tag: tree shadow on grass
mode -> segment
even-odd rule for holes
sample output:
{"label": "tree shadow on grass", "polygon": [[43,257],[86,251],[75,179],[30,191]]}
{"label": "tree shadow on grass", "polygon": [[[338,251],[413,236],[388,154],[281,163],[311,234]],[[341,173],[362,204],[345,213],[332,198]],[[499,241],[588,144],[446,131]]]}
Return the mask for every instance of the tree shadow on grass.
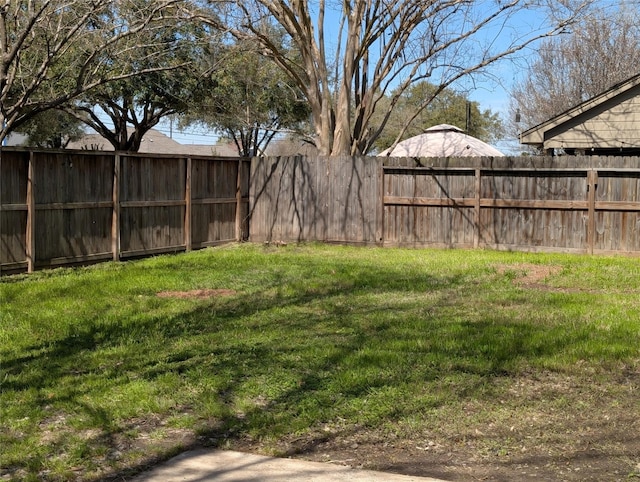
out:
{"label": "tree shadow on grass", "polygon": [[[296,432],[309,434],[300,453],[336,435],[319,432],[318,425],[348,420],[343,430],[354,424],[374,427],[408,416],[430,404],[433,409],[454,400],[487,396],[487,385],[492,379],[512,375],[521,365],[557,354],[584,341],[587,333],[579,332],[560,338],[551,336],[547,328],[530,322],[509,320],[509,315],[463,310],[451,317],[451,308],[466,295],[464,276],[438,277],[382,269],[355,267],[349,282],[328,279],[320,286],[282,291],[283,278],[276,276],[258,292],[185,305],[184,310],[172,316],[131,314],[131,318],[114,321],[107,310],[75,327],[67,336],[27,348],[29,354],[3,360],[3,393],[37,390],[39,397],[33,410],[43,418],[32,422],[42,428],[48,413],[65,413],[86,431],[87,456],[123,452],[146,420],[152,431],[163,425],[160,421],[188,412],[195,417],[200,437],[155,451],[128,465],[104,459],[107,467],[115,467],[109,478],[122,478],[145,469],[163,459],[202,444],[217,446],[248,436],[254,439],[276,439]],[[119,410],[116,404],[103,402],[106,395],[121,396],[126,404],[126,388],[140,384],[149,390],[127,410]],[[9,471],[36,465],[42,469],[46,458],[17,463]],[[436,389],[433,395],[407,402],[406,397],[420,397],[420,386]],[[517,302],[520,311],[532,311],[536,307],[522,296]],[[393,293],[414,293],[411,299],[393,298]],[[166,390],[195,391],[197,395],[171,394]],[[367,296],[376,296],[383,292],[384,301],[369,302]],[[75,431],[73,424],[59,433]],[[166,378],[174,384],[161,385]]]}

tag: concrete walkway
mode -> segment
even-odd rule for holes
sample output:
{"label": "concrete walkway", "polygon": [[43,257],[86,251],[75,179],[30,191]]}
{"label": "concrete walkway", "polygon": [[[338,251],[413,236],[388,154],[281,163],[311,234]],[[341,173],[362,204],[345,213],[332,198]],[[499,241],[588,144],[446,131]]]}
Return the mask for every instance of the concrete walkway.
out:
{"label": "concrete walkway", "polygon": [[294,459],[274,458],[263,456],[223,450],[199,450],[184,453],[151,470],[135,478],[133,482],[203,482],[207,481],[240,482],[262,481],[267,482],[303,481],[314,482],[335,482],[348,481],[371,482],[444,482],[433,478],[399,475],[352,468],[329,463],[311,462]]}

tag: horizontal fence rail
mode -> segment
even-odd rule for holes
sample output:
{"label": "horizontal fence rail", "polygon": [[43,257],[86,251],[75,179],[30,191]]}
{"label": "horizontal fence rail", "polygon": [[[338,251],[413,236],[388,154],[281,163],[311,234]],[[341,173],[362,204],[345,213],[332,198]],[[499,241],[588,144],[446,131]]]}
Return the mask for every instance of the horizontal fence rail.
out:
{"label": "horizontal fence rail", "polygon": [[0,268],[1,272],[32,271],[38,268],[150,255],[195,249],[235,240],[247,239],[247,226],[250,164],[249,159],[154,156],[126,153],[74,151],[33,151],[4,148],[0,152]]}

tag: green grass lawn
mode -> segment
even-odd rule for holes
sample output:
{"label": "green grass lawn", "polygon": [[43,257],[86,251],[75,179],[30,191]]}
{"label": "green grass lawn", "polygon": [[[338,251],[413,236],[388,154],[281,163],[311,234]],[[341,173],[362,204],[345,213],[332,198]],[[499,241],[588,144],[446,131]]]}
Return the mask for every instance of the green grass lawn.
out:
{"label": "green grass lawn", "polygon": [[[355,426],[400,438],[431,437],[452,440],[488,428],[513,426],[509,419],[563,412],[575,417],[595,406],[640,414],[640,260],[630,258],[444,250],[407,250],[315,245],[276,247],[242,244],[124,263],[107,263],[85,268],[52,270],[0,279],[0,478],[20,480],[93,480],[173,454],[192,443],[187,433],[218,446],[232,446],[237,439],[259,441],[264,453],[281,454],[282,441],[317,433],[334,434]],[[475,440],[477,453],[519,443],[508,437]],[[160,297],[158,292],[218,289],[209,297]],[[630,457],[628,467],[621,465],[622,475],[632,475],[637,461]],[[565,383],[539,385],[546,376]],[[548,433],[538,442],[555,444]],[[464,421],[454,414],[466,411]]]}

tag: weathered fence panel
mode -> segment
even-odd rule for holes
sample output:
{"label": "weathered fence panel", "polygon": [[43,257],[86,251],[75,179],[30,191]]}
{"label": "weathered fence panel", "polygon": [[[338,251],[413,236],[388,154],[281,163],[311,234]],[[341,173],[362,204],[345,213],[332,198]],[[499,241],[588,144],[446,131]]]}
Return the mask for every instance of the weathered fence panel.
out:
{"label": "weathered fence panel", "polygon": [[29,152],[8,152],[0,155],[0,267],[4,266],[8,269],[27,269],[27,241],[26,237],[28,216],[27,197],[29,161]]}
{"label": "weathered fence panel", "polygon": [[357,157],[331,158],[326,179],[330,190],[328,198],[325,202],[328,206],[328,241],[360,243],[368,244],[380,242],[382,233],[379,227],[381,220],[377,204],[380,194],[381,172],[379,163],[374,162],[372,158]]}
{"label": "weathered fence panel", "polygon": [[427,159],[349,158],[270,158],[255,161],[251,175],[251,239],[255,241],[294,241],[315,240],[354,243],[376,243],[388,246],[490,247],[495,249],[589,253],[640,253],[640,158],[554,157]]}
{"label": "weathered fence panel", "polygon": [[249,184],[250,164],[249,160],[219,160],[215,162],[211,162],[205,159],[194,159],[191,176],[191,203],[192,245],[194,249],[212,245],[231,239],[245,239],[248,235],[248,226],[247,222],[248,210]]}
{"label": "weathered fence panel", "polygon": [[474,246],[519,250],[540,250],[588,253],[640,253],[639,219],[640,158],[600,157],[540,158],[516,158],[429,159],[418,161],[411,159],[388,159],[384,161],[385,191],[385,244],[420,246],[428,245],[466,247],[470,245],[472,232]]}
{"label": "weathered fence panel", "polygon": [[594,250],[605,252],[640,252],[640,170],[613,170],[599,169],[597,173],[595,196],[594,243]]}
{"label": "weathered fence panel", "polygon": [[25,149],[3,148],[0,152],[0,268],[1,272],[31,271],[35,268],[188,250],[230,241],[246,239],[248,230],[249,161],[245,159],[207,158],[180,158],[120,153],[59,150],[29,151]]}
{"label": "weathered fence panel", "polygon": [[[250,211],[250,239],[257,242],[270,241],[296,241],[313,240],[328,241],[328,216],[325,207],[329,194],[326,176],[328,165],[314,160],[301,157],[255,159],[252,163],[251,178]],[[255,226],[253,220],[257,220]]]}
{"label": "weathered fence panel", "polygon": [[587,250],[586,226],[588,185],[586,171],[576,170],[533,170],[525,169],[505,171],[480,170],[480,217],[478,225],[479,237],[479,245],[505,249],[533,249],[548,248],[558,251]]}
{"label": "weathered fence panel", "polygon": [[156,158],[144,156],[130,156],[120,155],[120,163],[120,253],[121,257],[135,256],[159,252],[177,251],[185,249],[184,223],[186,208],[187,159]]}
{"label": "weathered fence panel", "polygon": [[281,157],[275,158],[255,159],[252,164],[250,206],[250,239],[257,242],[272,241],[305,241],[316,240],[330,242],[360,243],[367,244],[379,242],[381,235],[380,210],[376,206],[380,199],[381,165],[370,158],[325,158]]}
{"label": "weathered fence panel", "polygon": [[474,247],[474,214],[475,170],[463,168],[442,169],[401,167],[384,168],[384,219],[385,223],[384,240],[386,244],[419,246],[424,245],[437,245],[467,247]]}
{"label": "weathered fence panel", "polygon": [[[110,255],[111,214],[112,210],[112,175],[113,163],[112,156],[98,155],[89,156],[70,151],[65,153],[40,152],[32,157],[33,175],[32,182],[35,208],[34,227],[34,252],[31,254],[41,261],[40,265],[51,265],[64,264],[70,260],[85,261],[96,259],[108,259]],[[47,227],[44,232],[37,227]]]}

